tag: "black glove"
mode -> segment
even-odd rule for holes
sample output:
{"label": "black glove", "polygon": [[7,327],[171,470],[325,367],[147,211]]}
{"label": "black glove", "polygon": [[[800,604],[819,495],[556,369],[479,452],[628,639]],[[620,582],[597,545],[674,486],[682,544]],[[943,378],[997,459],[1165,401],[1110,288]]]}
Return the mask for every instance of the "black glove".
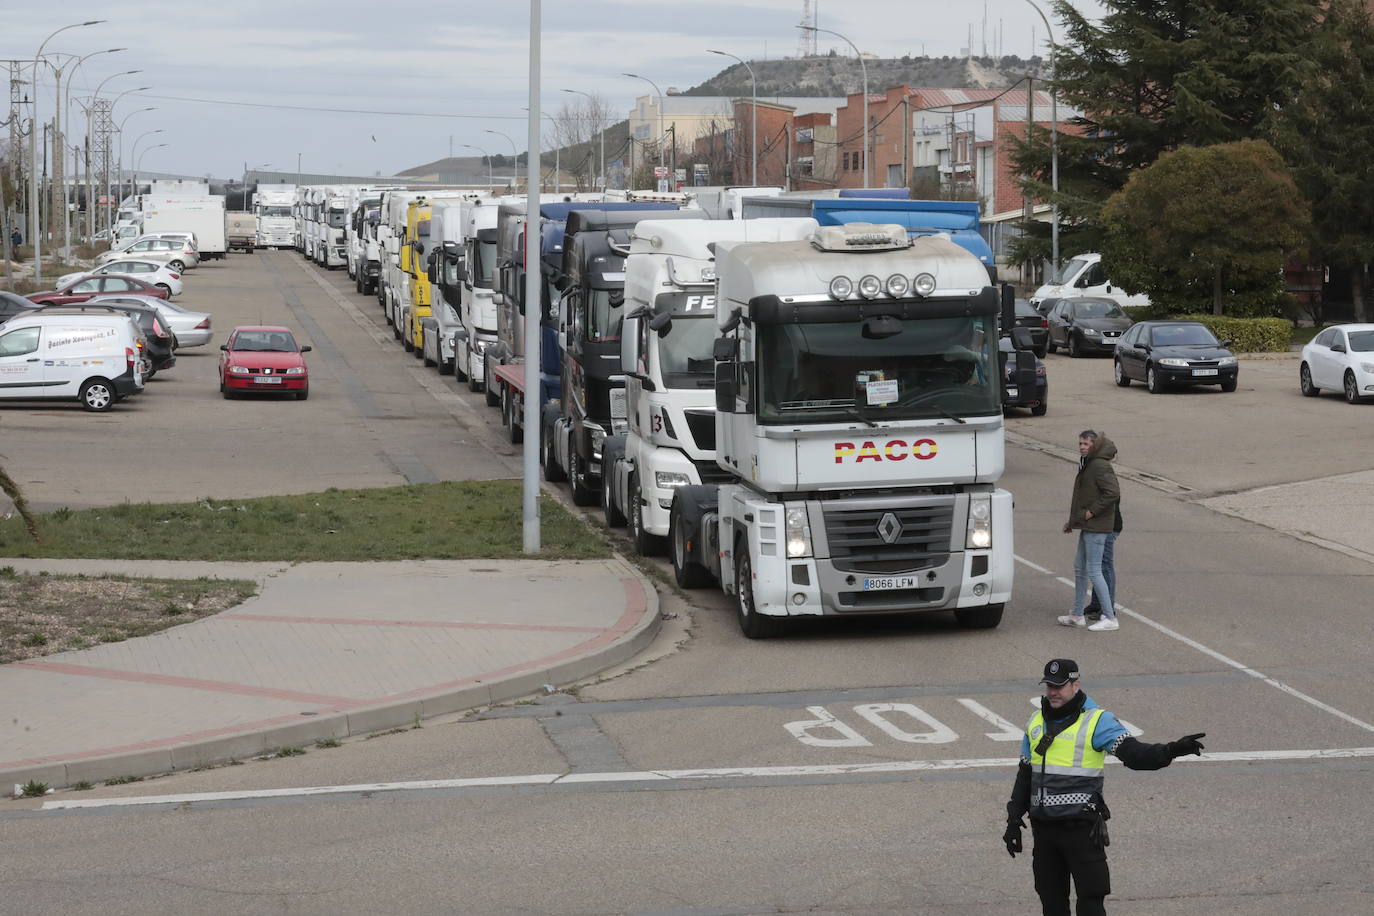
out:
{"label": "black glove", "polygon": [[1172,759],[1191,754],[1200,756],[1204,748],[1199,739],[1205,737],[1205,733],[1188,735],[1175,741],[1169,742],[1168,746]]}
{"label": "black glove", "polygon": [[1022,834],[1022,823],[1019,819],[1009,821],[1003,839],[1009,854],[1013,858],[1019,853],[1023,851]]}

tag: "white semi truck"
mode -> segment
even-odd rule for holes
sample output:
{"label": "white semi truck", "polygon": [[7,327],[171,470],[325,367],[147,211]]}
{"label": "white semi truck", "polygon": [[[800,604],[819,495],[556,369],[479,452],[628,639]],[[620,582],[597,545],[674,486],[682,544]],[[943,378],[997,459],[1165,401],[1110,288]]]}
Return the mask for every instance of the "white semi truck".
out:
{"label": "white semi truck", "polygon": [[[717,243],[714,362],[716,465],[728,479],[721,484],[677,487],[670,509],[669,538],[674,575],[685,588],[716,582],[734,599],[740,629],[750,639],[772,635],[788,617],[819,615],[866,615],[952,611],[961,626],[984,629],[1000,623],[1013,581],[1012,494],[995,486],[1005,467],[997,320],[1011,300],[998,294],[979,259],[940,234],[911,240],[901,226],[853,223],[819,228],[809,241]],[[1013,352],[1016,381],[1034,385],[1034,354],[1022,348]]]}
{"label": "white semi truck", "polygon": [[498,213],[501,204],[512,202],[516,198],[502,197],[488,200],[479,200],[464,209],[463,236],[464,261],[460,274],[460,329],[454,335],[455,378],[459,381],[466,381],[471,391],[482,392],[486,375],[485,354],[487,349],[496,343],[498,318],[493,288],[496,280],[497,234]]}
{"label": "white semi truck", "polygon": [[669,530],[669,510],[677,487],[720,482],[726,478],[715,461],[715,416],[713,343],[716,338],[714,245],[727,240],[772,241],[809,239],[818,226],[813,218],[764,220],[640,221],[631,236],[624,281],[625,314],[635,318],[635,334],[621,333],[621,369],[626,378],[627,432],[607,440],[602,453],[605,467],[601,499],[607,523],[615,528],[628,522],[633,546],[640,554],[659,554]]}
{"label": "white semi truck", "polygon": [[348,188],[336,189],[336,190],[325,198],[318,228],[318,238],[315,250],[317,263],[329,270],[347,265],[347,244],[345,234],[349,205]]}
{"label": "white semi truck", "polygon": [[256,219],[257,247],[281,249],[294,247],[295,241],[295,223],[292,213],[292,207],[295,197],[295,188],[261,189],[255,194],[254,211]]}

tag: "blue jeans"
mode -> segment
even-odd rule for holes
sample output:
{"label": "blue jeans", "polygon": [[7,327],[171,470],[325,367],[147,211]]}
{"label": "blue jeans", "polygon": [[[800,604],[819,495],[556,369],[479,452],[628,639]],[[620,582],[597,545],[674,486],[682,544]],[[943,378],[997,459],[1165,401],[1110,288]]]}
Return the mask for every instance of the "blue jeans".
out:
{"label": "blue jeans", "polygon": [[[1119,602],[1119,596],[1114,565],[1114,546],[1119,533],[1113,532],[1107,536],[1102,557],[1102,573],[1114,602]],[[1090,613],[1100,613],[1100,603],[1094,599],[1088,603],[1088,609]]]}
{"label": "blue jeans", "polygon": [[1111,533],[1081,531],[1075,561],[1075,599],[1072,614],[1081,617],[1088,602],[1089,589],[1095,593],[1101,606],[1104,619],[1116,617],[1109,586],[1104,574],[1103,566],[1104,552]]}

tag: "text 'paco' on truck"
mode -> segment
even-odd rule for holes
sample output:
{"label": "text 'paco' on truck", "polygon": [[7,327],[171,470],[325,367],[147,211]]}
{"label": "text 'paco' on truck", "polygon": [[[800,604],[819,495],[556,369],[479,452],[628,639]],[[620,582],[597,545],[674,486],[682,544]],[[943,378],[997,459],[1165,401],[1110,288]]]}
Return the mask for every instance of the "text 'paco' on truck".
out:
{"label": "text 'paco' on truck", "polygon": [[[961,626],[996,627],[1011,594],[1013,575],[1012,495],[996,486],[1005,466],[998,336],[1000,298],[978,258],[940,234],[910,239],[902,226],[855,223],[820,227],[808,241],[716,243],[714,366],[716,464],[728,478],[722,484],[677,487],[670,508],[669,543],[675,577],[685,587],[701,587],[714,578],[734,599],[740,628],[751,639],[774,634],[785,617],[952,611]],[[1034,356],[1022,349],[1014,352],[1017,381],[1034,384]],[[638,335],[637,319],[626,318],[625,336]]]}

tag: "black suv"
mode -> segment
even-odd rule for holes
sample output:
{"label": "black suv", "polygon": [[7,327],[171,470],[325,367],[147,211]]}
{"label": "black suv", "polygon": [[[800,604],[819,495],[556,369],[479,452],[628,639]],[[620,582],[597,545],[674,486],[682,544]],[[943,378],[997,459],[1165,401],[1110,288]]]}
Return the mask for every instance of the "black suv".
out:
{"label": "black suv", "polygon": [[146,377],[150,380],[158,371],[172,368],[176,362],[175,350],[177,345],[175,336],[156,309],[136,300],[117,296],[99,296],[89,303],[103,305],[123,311],[135,318],[147,338],[147,346],[150,369]]}

